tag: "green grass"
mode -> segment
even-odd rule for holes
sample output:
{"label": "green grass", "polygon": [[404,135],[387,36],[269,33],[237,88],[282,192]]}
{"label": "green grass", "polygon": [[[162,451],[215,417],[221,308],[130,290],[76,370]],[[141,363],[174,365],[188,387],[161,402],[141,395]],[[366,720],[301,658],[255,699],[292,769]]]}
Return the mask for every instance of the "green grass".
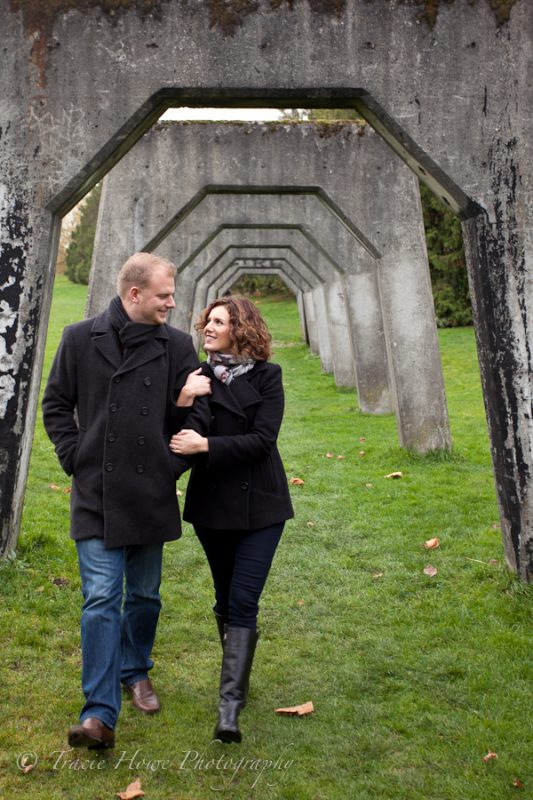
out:
{"label": "green grass", "polygon": [[[289,476],[302,477],[305,485],[291,488],[297,517],[287,525],[261,605],[261,629],[248,706],[242,715],[243,744],[227,746],[209,743],[215,717],[219,646],[211,611],[211,581],[202,552],[188,525],[181,541],[166,546],[162,614],[154,656],[153,679],[163,699],[163,712],[154,718],[140,716],[125,702],[117,730],[117,749],[111,753],[66,753],[66,728],[77,719],[81,701],[79,636],[80,586],[73,543],[68,539],[68,484],[38,421],[18,555],[0,566],[2,660],[0,798],[105,800],[140,776],[147,800],[198,800],[215,797],[269,800],[495,800],[533,796],[531,688],[533,684],[532,640],[532,587],[521,584],[505,569],[472,329],[443,330],[440,337],[454,447],[452,454],[417,457],[399,449],[394,418],[360,414],[354,392],[336,389],[331,376],[321,374],[319,360],[302,344],[294,302],[261,300],[275,339],[275,359],[283,365],[287,410],[279,444]],[[63,325],[83,315],[84,289],[57,280],[45,367],[46,374]],[[315,704],[314,715],[301,719],[276,716],[272,709],[309,700]],[[17,768],[17,756],[34,751],[40,763],[25,775]],[[422,542],[437,535],[442,546],[427,552]],[[439,572],[432,579],[422,572],[430,562]],[[383,477],[396,469],[404,474],[399,481]],[[490,749],[499,756],[485,764],[483,757]],[[512,786],[515,778],[524,782],[524,791]]]}

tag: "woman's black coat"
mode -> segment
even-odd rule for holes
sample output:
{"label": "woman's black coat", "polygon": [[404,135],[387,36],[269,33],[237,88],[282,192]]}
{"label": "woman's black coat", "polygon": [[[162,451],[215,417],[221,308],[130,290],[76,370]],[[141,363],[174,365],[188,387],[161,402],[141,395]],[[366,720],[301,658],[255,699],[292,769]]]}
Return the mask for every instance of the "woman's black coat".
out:
{"label": "woman's black coat", "polygon": [[[117,337],[106,311],[94,318],[66,327],[51,370],[43,401],[44,423],[65,473],[73,476],[71,499],[71,535],[75,540],[96,537],[104,538],[106,547],[159,543],[179,538],[181,529],[176,492],[176,478],[190,466],[184,460],[169,451],[170,436],[186,418],[188,427],[204,431],[208,423],[207,405],[201,397],[193,410],[176,408],[175,400],[188,375],[199,363],[189,335],[167,325],[160,326],[156,337],[139,346],[124,362]],[[200,425],[195,425],[194,414],[206,417]]]}
{"label": "woman's black coat", "polygon": [[276,443],[283,415],[284,403],[281,368],[269,362],[257,362],[252,370],[236,378],[228,385],[220,383],[207,363],[202,366],[203,373],[211,378],[212,393],[209,397],[211,420],[208,437],[209,452],[196,458],[190,477],[183,517],[194,525],[216,529],[253,530],[269,526],[292,518],[293,512],[286,476]]}

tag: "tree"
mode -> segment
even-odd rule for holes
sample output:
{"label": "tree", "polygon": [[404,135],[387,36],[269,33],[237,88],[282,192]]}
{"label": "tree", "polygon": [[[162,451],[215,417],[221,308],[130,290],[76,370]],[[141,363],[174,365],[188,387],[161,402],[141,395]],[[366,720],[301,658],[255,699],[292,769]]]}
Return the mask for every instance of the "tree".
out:
{"label": "tree", "polygon": [[82,207],[78,224],[72,233],[66,254],[66,275],[73,283],[88,284],[89,280],[99,204],[102,184],[100,182],[89,192]]}
{"label": "tree", "polygon": [[427,247],[437,322],[438,327],[455,327],[473,324],[461,227],[459,220],[428,188],[425,184],[420,184]]}

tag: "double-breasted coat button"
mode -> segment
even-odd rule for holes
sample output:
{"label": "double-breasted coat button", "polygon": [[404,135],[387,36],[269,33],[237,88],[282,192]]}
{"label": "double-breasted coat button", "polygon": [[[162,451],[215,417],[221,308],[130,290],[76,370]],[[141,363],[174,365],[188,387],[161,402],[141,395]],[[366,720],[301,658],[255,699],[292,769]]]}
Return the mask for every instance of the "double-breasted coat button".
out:
{"label": "double-breasted coat button", "polygon": [[111,403],[109,407],[109,410],[113,413],[115,413],[118,409],[118,407],[116,403]]}
{"label": "double-breasted coat button", "polygon": [[136,469],[137,473],[142,474],[144,471],[144,466],[142,465],[137,465]]}
{"label": "double-breasted coat button", "polygon": [[141,409],[141,415],[145,416],[148,415],[149,411],[148,407],[144,406]]}
{"label": "double-breasted coat button", "polygon": [[141,446],[145,444],[145,437],[143,436],[138,436],[137,441],[138,445],[142,445]]}
{"label": "double-breasted coat button", "polygon": [[151,378],[149,377],[145,377],[143,382],[145,386],[150,386],[151,384]]}
{"label": "double-breasted coat button", "polygon": [[121,380],[121,377],[119,376],[115,376],[113,379],[114,383],[119,384]]}
{"label": "double-breasted coat button", "polygon": [[240,487],[243,491],[247,490],[249,487],[249,486],[248,482],[243,482]]}
{"label": "double-breasted coat button", "polygon": [[113,463],[109,462],[105,464],[105,467],[106,471],[110,472],[113,471],[114,468]]}
{"label": "double-breasted coat button", "polygon": [[110,442],[115,442],[116,438],[116,435],[113,433],[109,433],[107,436],[107,440]]}

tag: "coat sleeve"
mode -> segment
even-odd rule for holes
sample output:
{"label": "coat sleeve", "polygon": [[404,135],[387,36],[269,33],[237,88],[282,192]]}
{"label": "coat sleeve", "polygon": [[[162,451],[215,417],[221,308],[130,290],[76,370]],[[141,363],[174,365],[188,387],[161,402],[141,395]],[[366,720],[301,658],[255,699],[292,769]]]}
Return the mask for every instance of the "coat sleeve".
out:
{"label": "coat sleeve", "polygon": [[53,362],[43,398],[42,405],[44,426],[48,435],[55,447],[55,452],[62,467],[68,476],[73,473],[74,457],[78,441],[79,433],[75,415],[75,411],[77,403],[77,369],[76,349],[74,337],[67,327],[63,333],[61,342]]}
{"label": "coat sleeve", "polygon": [[[188,375],[200,366],[199,360],[192,343],[192,338],[187,335],[187,340],[182,352],[175,378],[171,399],[171,434],[175,433],[184,428],[190,428],[203,435],[208,432],[210,417],[208,398],[204,397],[196,398],[192,406],[184,407],[176,407],[176,401],[187,379]],[[177,478],[193,466],[193,458],[170,454],[175,468]]]}
{"label": "coat sleeve", "polygon": [[255,462],[266,456],[275,447],[283,416],[284,406],[284,398],[281,368],[277,365],[270,364],[260,391],[262,397],[262,401],[259,406],[252,426],[246,434],[226,435],[208,437],[209,448],[207,458],[208,467],[222,467]]}

